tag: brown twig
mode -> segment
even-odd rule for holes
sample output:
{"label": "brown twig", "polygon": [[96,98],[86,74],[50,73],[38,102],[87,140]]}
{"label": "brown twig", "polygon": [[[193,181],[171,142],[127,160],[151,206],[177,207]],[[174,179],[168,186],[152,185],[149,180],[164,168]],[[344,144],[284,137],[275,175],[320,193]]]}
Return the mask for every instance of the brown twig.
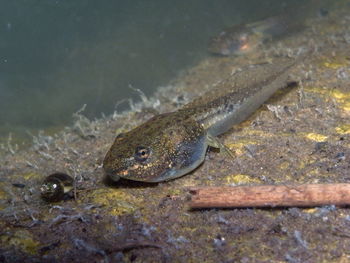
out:
{"label": "brown twig", "polygon": [[301,207],[308,207],[324,205],[350,205],[350,184],[342,183],[338,184],[315,184],[293,185],[273,185],[251,186],[221,187],[203,187],[190,189],[190,191],[193,195],[190,204],[190,208],[213,208],[252,207],[275,207],[279,206],[286,207],[294,206]]}

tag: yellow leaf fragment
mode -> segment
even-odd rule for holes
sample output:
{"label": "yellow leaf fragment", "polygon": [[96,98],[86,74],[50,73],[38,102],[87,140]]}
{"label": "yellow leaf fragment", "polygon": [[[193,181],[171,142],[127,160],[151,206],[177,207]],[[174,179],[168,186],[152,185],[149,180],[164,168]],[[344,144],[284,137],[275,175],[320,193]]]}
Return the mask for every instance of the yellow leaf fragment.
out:
{"label": "yellow leaf fragment", "polygon": [[322,142],[326,141],[328,137],[324,135],[315,133],[309,133],[305,135],[305,137],[311,140],[318,142]]}
{"label": "yellow leaf fragment", "polygon": [[237,185],[244,184],[261,183],[261,180],[257,178],[253,178],[252,176],[241,174],[236,174],[234,175],[230,175],[225,178],[227,184],[232,184]]}

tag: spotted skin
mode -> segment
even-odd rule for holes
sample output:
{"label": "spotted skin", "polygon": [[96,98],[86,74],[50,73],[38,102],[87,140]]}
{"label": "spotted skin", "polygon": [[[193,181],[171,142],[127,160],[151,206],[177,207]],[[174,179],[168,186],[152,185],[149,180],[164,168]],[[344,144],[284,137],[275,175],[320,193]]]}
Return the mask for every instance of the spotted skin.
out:
{"label": "spotted skin", "polygon": [[117,136],[113,144],[107,153],[103,162],[103,167],[106,173],[112,180],[117,181],[121,178],[137,181],[156,183],[173,179],[189,173],[201,164],[204,160],[208,146],[215,147],[227,151],[226,147],[220,143],[216,136],[225,132],[231,127],[247,118],[278,89],[286,86],[290,69],[295,65],[297,61],[285,58],[277,58],[274,62],[253,66],[236,76],[230,77],[214,89],[174,112],[166,113],[155,116],[146,122],[127,132]]}

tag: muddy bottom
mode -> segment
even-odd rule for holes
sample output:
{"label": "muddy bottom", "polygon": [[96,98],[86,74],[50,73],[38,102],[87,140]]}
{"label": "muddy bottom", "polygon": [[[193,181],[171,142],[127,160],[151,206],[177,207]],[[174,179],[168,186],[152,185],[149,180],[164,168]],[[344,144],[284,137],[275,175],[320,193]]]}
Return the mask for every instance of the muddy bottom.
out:
{"label": "muddy bottom", "polygon": [[[155,96],[135,105],[128,112],[116,113],[101,120],[89,121],[80,113],[75,115],[77,120],[74,126],[52,137],[41,135],[36,137],[32,147],[27,150],[17,151],[11,142],[2,146],[0,174],[0,262],[262,262],[350,262],[350,209],[331,206],[312,208],[228,209],[190,210],[188,206],[190,195],[188,189],[194,186],[212,186],[348,182],[350,165],[350,55],[349,6],[345,4],[325,17],[311,20],[307,29],[277,42],[273,42],[244,56],[234,57],[209,57],[159,91]],[[184,177],[168,182],[150,185],[125,181],[112,182],[105,178],[101,165],[104,156],[117,134],[132,128],[158,113],[173,111],[200,95],[244,66],[281,56],[296,57],[301,50],[312,50],[312,55],[292,71],[292,78],[301,82],[299,86],[272,98],[245,122],[234,127],[219,138],[236,154],[235,158],[210,150],[203,165]],[[40,186],[45,177],[57,171],[69,174],[75,178],[74,194],[54,203],[45,202],[40,196]]]}

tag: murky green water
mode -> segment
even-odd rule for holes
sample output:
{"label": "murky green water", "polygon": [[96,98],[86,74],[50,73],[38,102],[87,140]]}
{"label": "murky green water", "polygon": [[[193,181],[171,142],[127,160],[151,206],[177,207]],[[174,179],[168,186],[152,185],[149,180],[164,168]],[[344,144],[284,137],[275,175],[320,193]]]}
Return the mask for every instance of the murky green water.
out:
{"label": "murky green water", "polygon": [[87,0],[81,1],[59,0],[55,1],[14,0],[1,2],[0,22],[0,138],[5,139],[11,131],[14,137],[30,138],[26,131],[36,133],[40,129],[57,131],[72,121],[71,114],[87,103],[85,114],[91,118],[100,117],[102,112],[108,114],[114,111],[116,103],[123,99],[137,96],[130,86],[142,90],[149,96],[157,87],[165,85],[182,71],[209,55],[206,50],[208,39],[225,27],[279,12],[288,5],[295,5],[295,1],[281,1],[277,0],[261,1],[238,1],[228,0],[152,1],[136,0],[132,1],[108,0],[103,1]]}

